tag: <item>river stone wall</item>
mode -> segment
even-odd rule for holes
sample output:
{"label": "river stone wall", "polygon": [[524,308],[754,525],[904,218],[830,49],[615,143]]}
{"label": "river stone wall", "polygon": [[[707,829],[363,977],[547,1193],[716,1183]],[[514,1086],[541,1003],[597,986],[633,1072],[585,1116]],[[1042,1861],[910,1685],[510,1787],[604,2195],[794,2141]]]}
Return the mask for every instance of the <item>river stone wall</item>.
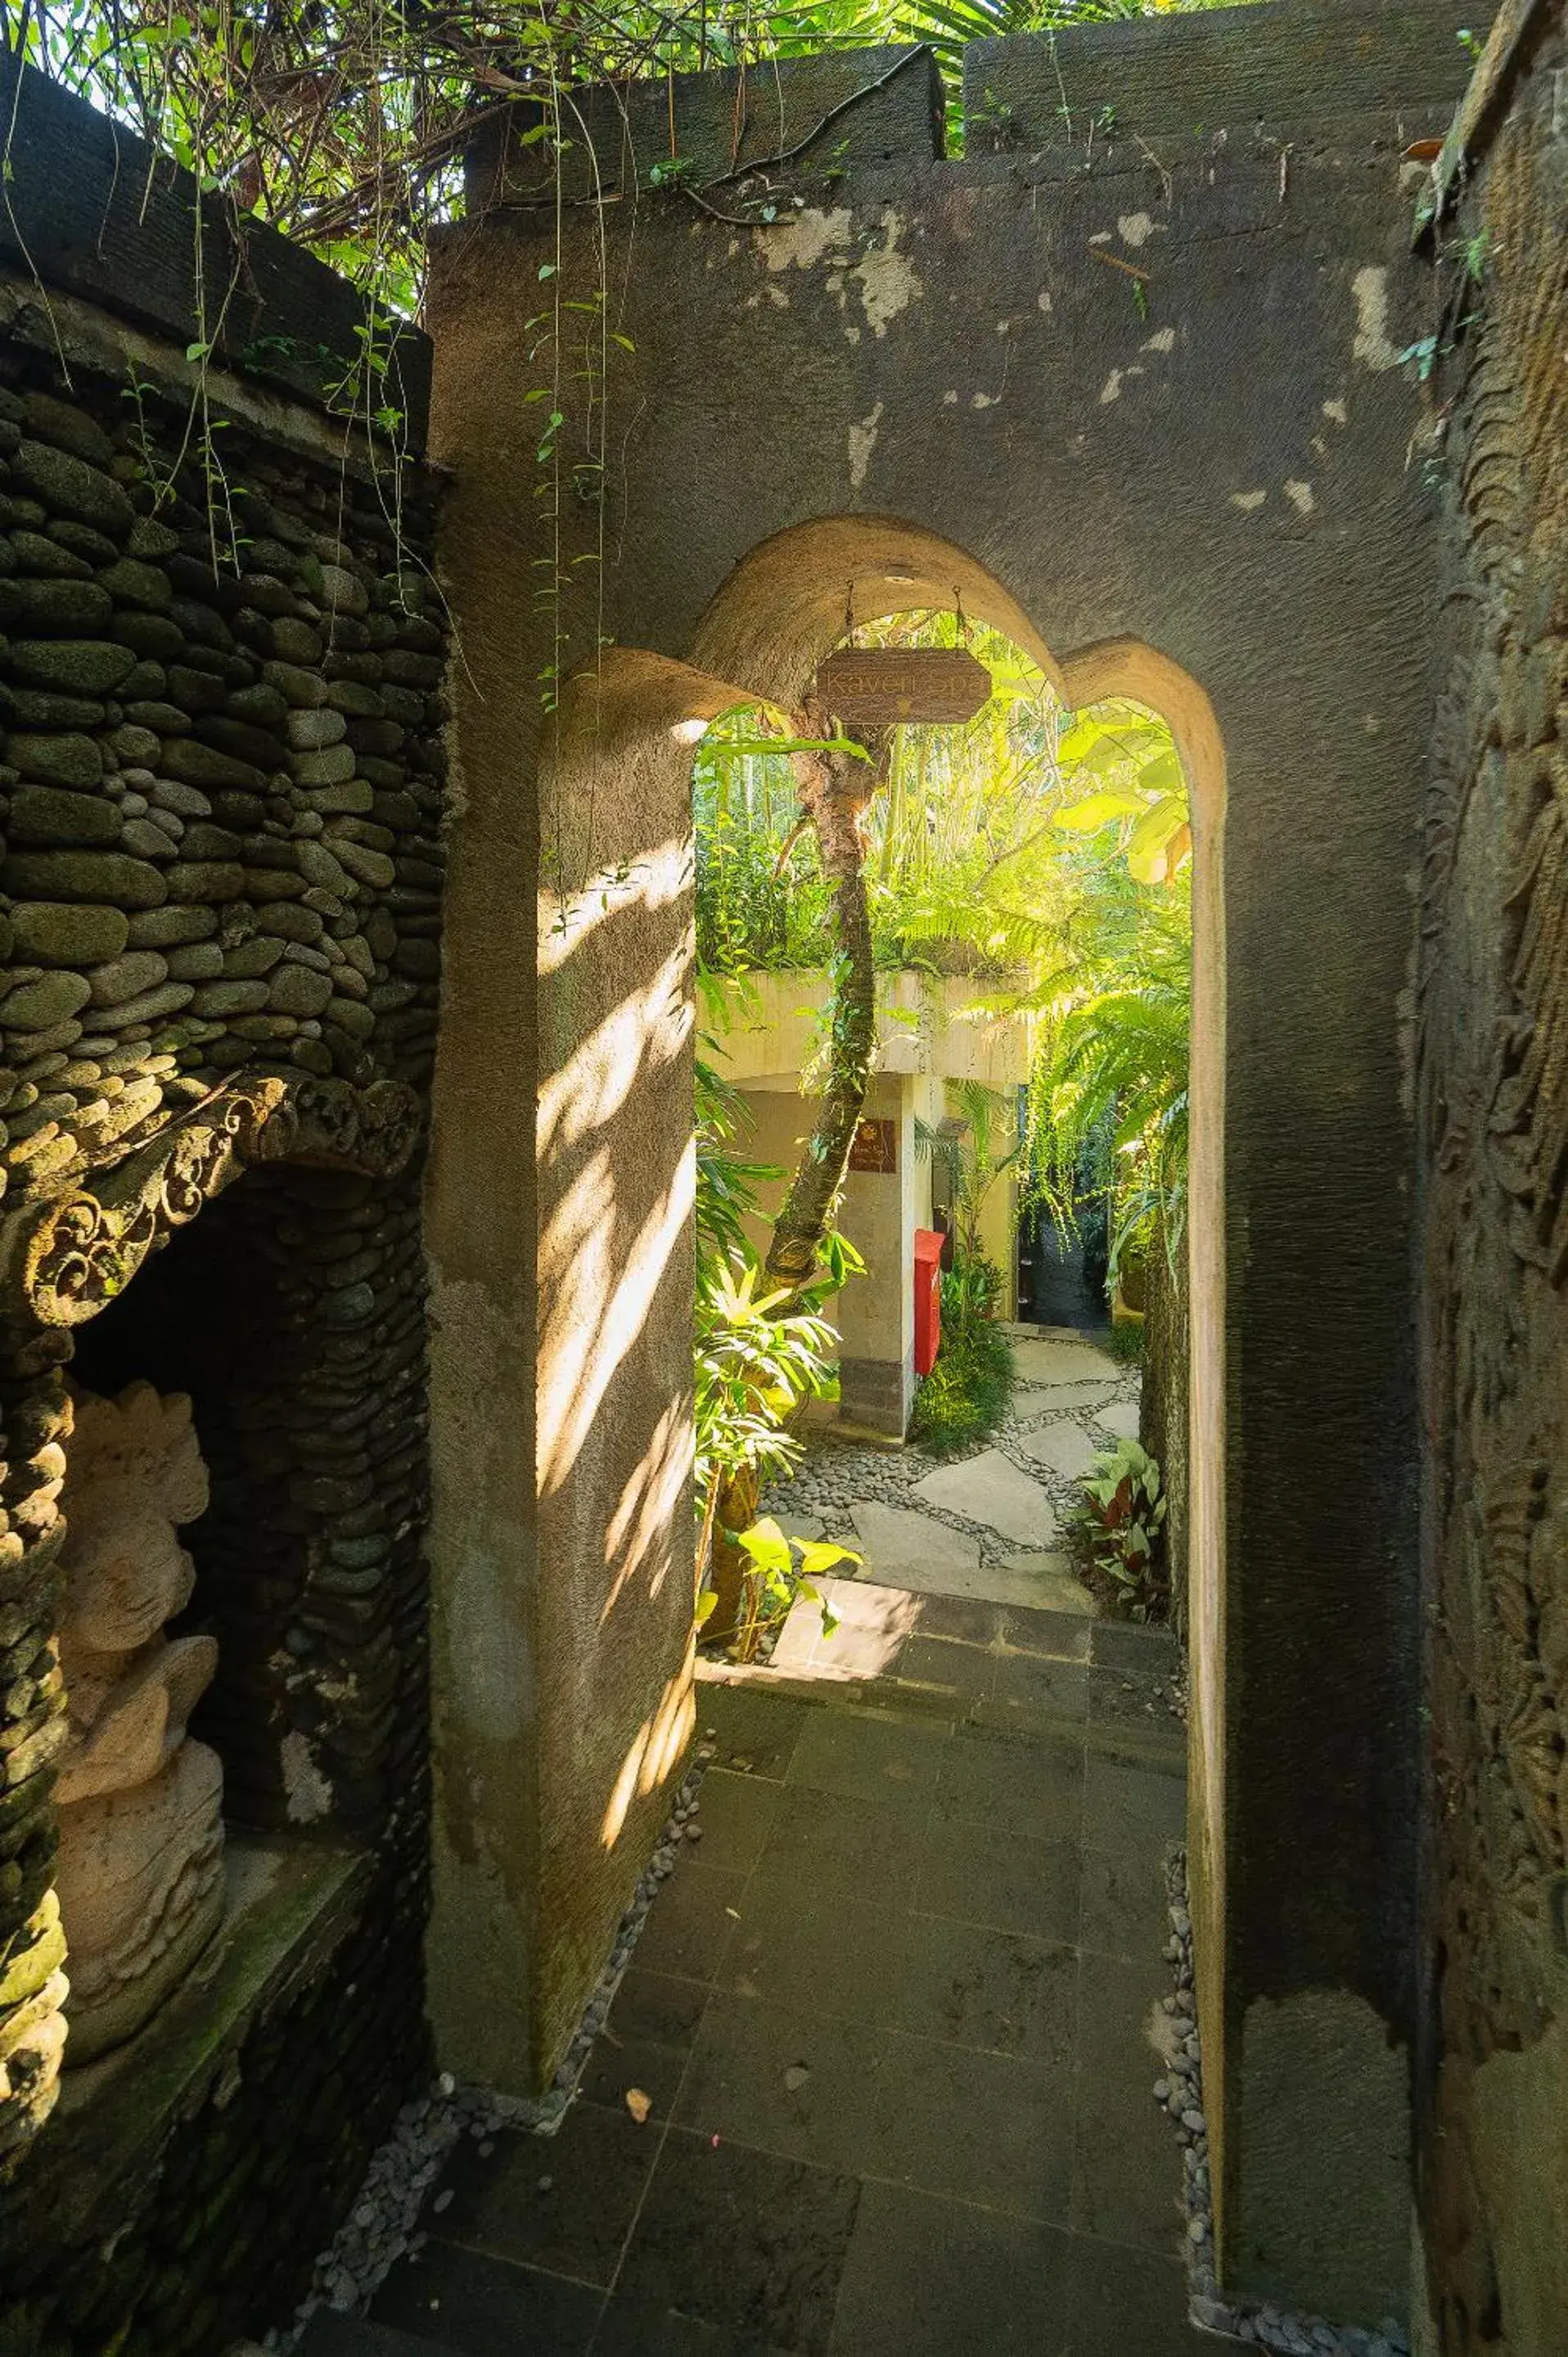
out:
{"label": "river stone wall", "polygon": [[[184,358],[199,329],[166,258],[188,249],[194,185],[171,170],[143,174],[134,142],[28,75],[15,106],[13,205],[0,249],[0,1394],[6,1463],[0,1521],[0,2348],[21,2352],[215,2352],[296,2298],[376,2140],[426,2062],[420,1959],[427,1843],[424,1285],[417,1190],[440,983],[445,628],[431,581],[435,486],[414,455],[334,414],[359,349],[352,292],[264,231],[248,231],[245,329],[204,369]],[[160,2060],[160,2014],[127,2054],[147,2129],[134,2167],[114,2175],[89,2105],[59,2094],[70,1956],[51,1890],[51,1780],[66,1708],[53,1648],[71,1370],[94,1388],[144,1373],[193,1393],[214,1504],[188,1536],[199,1565],[194,1614],[220,1636],[220,1671],[198,1724],[223,1758],[229,1825],[360,1858],[333,1933],[210,2031],[208,2060],[174,2086]],[[278,388],[279,350],[309,351],[327,396]],[[70,210],[108,155],[115,172],[89,226]],[[20,220],[49,287],[9,267]],[[404,375],[428,369],[427,347],[409,331]]]}
{"label": "river stone wall", "polygon": [[1550,2357],[1568,2331],[1568,388],[1562,327],[1568,311],[1568,28],[1560,5],[1505,9],[1462,114],[1452,156],[1463,199],[1436,226],[1434,403],[1445,420],[1448,542],[1445,665],[1425,831],[1419,982],[1425,1587],[1430,1650],[1424,2022],[1421,2072],[1420,2192],[1434,2352]]}

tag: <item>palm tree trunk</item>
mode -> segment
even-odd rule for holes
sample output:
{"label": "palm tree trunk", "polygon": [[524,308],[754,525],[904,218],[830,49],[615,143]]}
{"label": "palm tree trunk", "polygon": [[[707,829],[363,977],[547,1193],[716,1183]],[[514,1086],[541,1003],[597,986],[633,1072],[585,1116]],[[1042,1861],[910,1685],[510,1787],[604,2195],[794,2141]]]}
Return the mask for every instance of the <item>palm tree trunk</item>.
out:
{"label": "palm tree trunk", "polygon": [[[865,874],[864,813],[886,774],[893,738],[890,727],[848,732],[871,758],[862,760],[848,753],[815,752],[794,754],[800,802],[816,834],[823,875],[830,887],[836,943],[832,973],[830,1062],[822,1104],[775,1225],[765,1268],[769,1284],[796,1293],[811,1281],[844,1173],[865,1095],[875,1035],[875,973]],[[797,734],[805,737],[828,735],[826,716],[811,709],[797,718]]]}

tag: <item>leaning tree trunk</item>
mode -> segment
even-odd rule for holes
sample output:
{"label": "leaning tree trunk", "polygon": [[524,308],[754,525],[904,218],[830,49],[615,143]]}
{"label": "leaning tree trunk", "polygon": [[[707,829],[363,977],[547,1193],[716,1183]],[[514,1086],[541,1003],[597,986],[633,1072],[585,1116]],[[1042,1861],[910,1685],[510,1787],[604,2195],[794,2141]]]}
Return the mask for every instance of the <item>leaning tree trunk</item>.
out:
{"label": "leaning tree trunk", "polygon": [[[865,876],[864,813],[886,774],[892,739],[890,728],[846,732],[871,758],[832,751],[795,754],[800,802],[816,834],[823,876],[830,886],[836,945],[832,974],[829,1069],[822,1108],[777,1219],[766,1263],[766,1279],[793,1295],[810,1283],[843,1178],[868,1084],[875,1027],[875,973]],[[797,719],[799,735],[822,737],[832,733],[826,715],[810,708]]]}
{"label": "leaning tree trunk", "polygon": [[[822,1105],[775,1225],[766,1264],[766,1282],[785,1294],[784,1308],[811,1281],[865,1101],[875,1037],[875,973],[864,870],[865,845],[862,823],[866,808],[886,774],[891,730],[854,732],[870,759],[846,753],[811,752],[794,755],[800,805],[817,837],[822,871],[831,888],[836,946],[833,963],[829,1073]],[[755,1577],[735,1534],[757,1521],[760,1482],[749,1466],[728,1479],[719,1495],[712,1524],[709,1582],[718,1599],[706,1628],[714,1638],[739,1640],[743,1658],[753,1651],[759,1632],[754,1611]],[[796,735],[821,738],[834,732],[827,715],[810,707],[796,717]]]}

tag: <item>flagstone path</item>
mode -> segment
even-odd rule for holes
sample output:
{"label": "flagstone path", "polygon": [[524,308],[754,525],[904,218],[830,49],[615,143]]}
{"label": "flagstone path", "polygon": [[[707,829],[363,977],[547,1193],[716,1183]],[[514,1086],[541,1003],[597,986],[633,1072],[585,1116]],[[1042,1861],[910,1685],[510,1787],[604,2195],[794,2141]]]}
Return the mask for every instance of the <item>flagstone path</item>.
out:
{"label": "flagstone path", "polygon": [[838,1538],[863,1556],[856,1578],[887,1587],[1070,1612],[1092,1612],[1092,1603],[1062,1553],[1062,1525],[1079,1480],[1098,1453],[1137,1433],[1140,1372],[1112,1358],[1085,1334],[1019,1326],[1009,1329],[1018,1381],[1011,1413],[991,1442],[938,1466],[917,1448],[881,1448],[835,1437],[831,1426],[815,1435],[803,1465],[767,1494],[763,1509],[799,1536]]}

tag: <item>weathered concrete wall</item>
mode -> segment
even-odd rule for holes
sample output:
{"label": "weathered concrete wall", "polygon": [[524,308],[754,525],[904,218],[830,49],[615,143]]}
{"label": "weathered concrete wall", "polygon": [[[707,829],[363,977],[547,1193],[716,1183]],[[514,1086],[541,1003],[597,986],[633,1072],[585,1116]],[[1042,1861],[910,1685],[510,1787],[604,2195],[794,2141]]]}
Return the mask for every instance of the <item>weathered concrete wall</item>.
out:
{"label": "weathered concrete wall", "polygon": [[921,1172],[914,1151],[915,1083],[907,1074],[877,1074],[867,1086],[865,1117],[886,1125],[894,1168],[851,1170],[845,1177],[839,1223],[866,1262],[868,1275],[850,1283],[838,1297],[833,1313],[840,1335],[840,1405],[844,1421],[902,1438],[914,1399],[914,1327],[911,1243]]}
{"label": "weathered concrete wall", "polygon": [[[622,857],[684,856],[671,723],[757,694],[790,698],[839,633],[851,579],[859,613],[963,601],[1067,673],[1074,700],[1120,686],[1169,711],[1193,777],[1199,869],[1198,1157],[1194,1229],[1195,1849],[1208,2086],[1219,2134],[1222,2267],[1231,2287],[1375,2317],[1402,2303],[1405,2260],[1388,2222],[1403,2201],[1416,1794],[1413,1354],[1407,1287],[1409,1120],[1402,1103],[1399,1023],[1423,746],[1432,701],[1433,504],[1409,447],[1418,411],[1396,355],[1420,328],[1404,146],[1441,128],[1467,65],[1446,0],[1394,10],[1332,4],[1248,11],[1236,34],[1260,65],[1216,124],[1203,99],[1214,18],[1115,27],[1115,54],[1150,61],[1113,118],[1061,121],[1040,43],[984,53],[983,76],[1017,143],[954,166],[934,158],[925,69],[875,56],[875,130],[842,114],[811,144],[824,104],[806,65],[781,74],[778,147],[802,151],[759,179],[719,179],[735,94],[720,77],[674,87],[674,139],[700,166],[697,188],[633,200],[633,173],[609,156],[605,210],[540,209],[527,188],[448,238],[435,272],[435,448],[460,473],[465,525],[447,559],[476,685],[456,720],[467,804],[452,905],[460,928],[521,903],[542,822],[530,673],[603,658],[597,766],[582,770],[575,891]],[[671,1056],[597,1133],[616,1186],[674,1188],[683,1063]],[[529,1355],[506,1300],[544,1219],[520,1168],[513,1220],[466,1265],[474,1302]],[[612,1652],[631,1721],[650,1717],[680,1663],[676,1616],[624,1620]],[[680,942],[684,885],[632,965],[602,962],[626,920],[584,927],[573,957],[586,988],[641,994]],[[516,1114],[471,1092],[478,1036],[447,1067],[482,1153],[523,1158]],[[1355,2026],[1356,2065],[1330,2089],[1310,2067],[1311,2035],[1327,2016]],[[534,980],[519,971],[485,1020],[525,1057]],[[673,1283],[650,1304],[639,1347],[677,1355],[685,1308]],[[522,1457],[510,1478],[521,1563],[539,1526]],[[622,1445],[655,1454],[665,1398],[648,1392]],[[585,1545],[615,1523],[616,1479],[580,1507]],[[1092,77],[1099,34],[1058,38],[1062,72]],[[535,390],[564,415],[538,463]],[[475,194],[506,193],[491,140]],[[543,555],[559,595],[532,598]],[[670,148],[666,113],[640,168]]]}
{"label": "weathered concrete wall", "polygon": [[[242,253],[209,222],[212,285],[243,267],[246,289],[210,368],[190,363],[196,185],[65,94],[7,66],[0,84],[10,131],[0,258],[0,1385],[6,1469],[0,1529],[0,2341],[19,2352],[207,2352],[286,2309],[424,2056],[420,1962],[427,1847],[424,1319],[418,1157],[435,1036],[441,871],[443,629],[423,581],[434,547],[434,486],[416,458],[363,436],[323,395],[353,368],[362,307],[328,272],[252,226]],[[197,1622],[219,1635],[219,1670],[200,1725],[223,1759],[228,1820],[325,1857],[363,1851],[325,1918],[303,1900],[276,1971],[256,1977],[248,1933],[220,1929],[199,1980],[106,2063],[70,2072],[70,1926],[55,1907],[50,1784],[67,1722],[54,1645],[72,1415],[66,1370],[113,1389],[139,1373],[193,1392],[214,1498],[194,1537]],[[317,380],[280,382],[246,359],[254,340],[270,355],[315,354]],[[62,2047],[71,2090],[53,2117]]]}
{"label": "weathered concrete wall", "polygon": [[1568,25],[1560,4],[1505,9],[1461,120],[1462,202],[1439,223],[1425,328],[1443,342],[1432,384],[1443,434],[1450,549],[1444,647],[1448,682],[1439,713],[1424,836],[1418,975],[1424,1568],[1430,1646],[1425,2044],[1422,2068],[1421,2210],[1436,2348],[1550,2357],[1568,2333],[1568,380],[1563,356],[1568,306]]}

